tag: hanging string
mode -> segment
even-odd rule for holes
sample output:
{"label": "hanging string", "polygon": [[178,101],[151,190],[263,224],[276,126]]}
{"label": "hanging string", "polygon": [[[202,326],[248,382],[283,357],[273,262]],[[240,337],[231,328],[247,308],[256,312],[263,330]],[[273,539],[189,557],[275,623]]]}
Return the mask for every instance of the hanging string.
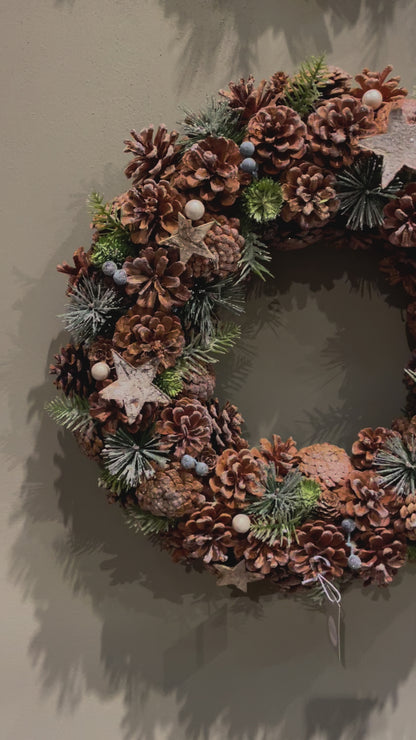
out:
{"label": "hanging string", "polygon": [[[313,576],[302,581],[302,585],[309,585],[312,583],[318,583],[320,586],[325,597],[329,603],[337,606],[337,618],[336,623],[331,614],[328,619],[328,624],[329,634],[332,644],[337,648],[338,658],[342,663],[341,644],[341,594],[338,588],[318,570],[319,564],[322,563],[325,567],[329,569],[331,565],[327,558],[317,555],[310,559],[310,564]],[[337,634],[333,634],[333,628],[335,628]]]}

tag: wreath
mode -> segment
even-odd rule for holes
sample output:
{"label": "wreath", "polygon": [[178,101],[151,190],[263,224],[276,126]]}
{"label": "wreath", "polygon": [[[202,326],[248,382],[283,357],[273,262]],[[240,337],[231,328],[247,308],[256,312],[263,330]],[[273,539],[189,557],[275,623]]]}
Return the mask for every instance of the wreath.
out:
{"label": "wreath", "polygon": [[381,73],[365,69],[354,78],[320,57],[307,60],[292,78],[281,71],[256,85],[253,76],[232,83],[198,113],[185,109],[181,135],[162,126],[132,131],[124,151],[131,155],[125,173],[130,182],[127,191],[108,202],[95,192],[90,197],[92,237],[88,251],[78,247],[71,266],[65,262],[56,269],[68,277],[68,303],[62,318],[72,340],[57,353],[50,369],[60,394],[46,406],[54,420],[73,432],[84,454],[101,464],[98,483],[125,512],[128,525],[159,543],[176,561],[203,566],[216,575],[219,585],[233,585],[246,592],[249,582],[266,581],[270,589],[287,592],[327,589],[359,577],[364,583],[385,586],[416,551],[416,475],[415,356],[403,375],[409,389],[406,414],[387,427],[361,429],[350,452],[327,442],[298,449],[294,440],[275,435],[250,448],[243,435],[243,417],[231,401],[221,405],[215,395],[215,363],[240,337],[238,321],[253,281],[270,279],[271,251],[308,247],[322,239],[357,250],[376,246],[381,270],[391,285],[400,286],[407,300],[407,329],[411,341],[416,338],[416,162],[416,105],[388,66]]}

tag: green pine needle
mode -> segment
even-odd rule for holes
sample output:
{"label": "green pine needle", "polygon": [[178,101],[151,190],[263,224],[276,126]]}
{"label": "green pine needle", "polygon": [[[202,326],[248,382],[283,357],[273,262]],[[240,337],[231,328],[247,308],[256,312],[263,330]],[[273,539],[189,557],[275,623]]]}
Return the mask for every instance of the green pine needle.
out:
{"label": "green pine needle", "polygon": [[238,282],[244,281],[252,274],[265,281],[267,277],[274,277],[272,273],[266,268],[265,264],[271,261],[272,258],[267,247],[258,237],[255,233],[251,232],[245,236],[245,242],[238,265],[240,270],[240,275]]}
{"label": "green pine needle", "polygon": [[104,202],[104,199],[102,195],[96,192],[92,192],[89,196],[87,202],[89,211],[91,215],[93,226],[99,231],[101,231],[115,234],[117,233],[124,237],[128,236],[128,231],[123,225],[113,204]]}
{"label": "green pine needle", "polygon": [[211,335],[207,342],[203,341],[201,335],[196,335],[185,348],[184,353],[178,361],[176,367],[182,375],[185,379],[194,372],[203,376],[206,372],[206,365],[213,364],[219,361],[219,356],[227,353],[234,345],[241,335],[241,330],[239,326],[232,324],[218,324],[215,334]]}
{"label": "green pine needle", "polygon": [[180,123],[187,138],[183,143],[184,148],[188,148],[195,143],[204,139],[210,136],[215,137],[224,137],[232,140],[239,144],[243,141],[244,132],[239,121],[239,112],[231,109],[226,101],[220,101],[213,99],[208,100],[205,109],[195,112],[188,109],[183,109],[185,116],[184,121]]}
{"label": "green pine needle", "polygon": [[416,543],[409,543],[407,547],[407,558],[409,562],[416,562]]}
{"label": "green pine needle", "polygon": [[157,375],[153,382],[165,393],[172,398],[174,398],[182,391],[183,385],[183,380],[180,371],[176,368],[170,368]]}
{"label": "green pine needle", "polygon": [[353,230],[360,230],[377,227],[383,222],[383,209],[386,204],[403,186],[403,182],[396,177],[384,190],[381,185],[383,158],[375,155],[362,155],[351,166],[340,173],[337,178],[337,189],[340,202],[340,213],[348,216],[347,226]]}
{"label": "green pine needle", "polygon": [[133,487],[129,485],[122,479],[117,476],[110,473],[107,469],[103,469],[99,477],[97,482],[99,487],[104,488],[114,494],[120,496],[131,491]]}
{"label": "green pine needle", "polygon": [[120,428],[114,435],[108,435],[105,439],[105,443],[102,453],[103,458],[106,463],[106,467],[110,474],[116,477],[130,487],[135,487],[144,479],[152,478],[155,472],[152,462],[162,467],[165,463],[166,454],[159,449],[158,442],[158,437],[152,437],[146,433],[139,433],[134,436]]}
{"label": "green pine needle", "polygon": [[207,342],[215,331],[215,325],[218,319],[218,313],[219,309],[225,309],[237,315],[243,314],[245,307],[245,295],[243,287],[232,276],[224,279],[219,279],[208,282],[202,278],[194,280],[191,296],[184,306],[181,312],[182,322],[186,328],[200,334],[203,341]]}
{"label": "green pine needle", "polygon": [[299,493],[300,497],[303,501],[305,506],[309,511],[313,509],[315,505],[318,501],[321,495],[322,491],[320,486],[318,482],[312,479],[304,478],[300,481]]}
{"label": "green pine needle", "polygon": [[45,405],[45,409],[51,418],[59,425],[72,432],[85,430],[93,422],[89,412],[89,405],[87,399],[74,395],[71,397],[63,396],[58,396]]}
{"label": "green pine needle", "polygon": [[157,516],[147,511],[142,510],[137,507],[129,506],[124,511],[126,518],[127,525],[136,533],[140,532],[147,536],[159,535],[168,532],[171,527],[174,526],[176,520],[160,516]]}
{"label": "green pine needle", "polygon": [[312,111],[320,96],[320,88],[325,85],[328,74],[325,62],[325,53],[317,57],[312,56],[302,64],[299,70],[295,76],[289,80],[286,86],[284,96],[284,103],[298,113],[301,118],[305,117]]}
{"label": "green pine needle", "polygon": [[385,441],[384,447],[378,451],[374,459],[374,466],[377,467],[384,487],[392,487],[398,497],[404,497],[415,492],[416,488],[416,441],[414,437],[404,440],[398,437],[393,437]]}
{"label": "green pine needle", "polygon": [[93,246],[93,252],[91,257],[91,261],[93,265],[99,268],[107,261],[114,261],[120,269],[131,250],[131,245],[128,239],[122,233],[117,232],[113,233],[105,233],[100,236]]}
{"label": "green pine needle", "polygon": [[85,276],[71,292],[71,301],[66,307],[66,313],[59,316],[63,321],[65,327],[77,343],[85,342],[87,344],[91,342],[93,338],[99,334],[105,334],[111,327],[120,310],[121,300],[111,288],[106,288],[102,284]]}
{"label": "green pine needle", "polygon": [[280,183],[270,178],[263,178],[253,182],[244,192],[243,199],[248,216],[255,221],[259,223],[264,223],[270,221],[275,220],[280,212],[283,204],[283,198],[282,189]]}

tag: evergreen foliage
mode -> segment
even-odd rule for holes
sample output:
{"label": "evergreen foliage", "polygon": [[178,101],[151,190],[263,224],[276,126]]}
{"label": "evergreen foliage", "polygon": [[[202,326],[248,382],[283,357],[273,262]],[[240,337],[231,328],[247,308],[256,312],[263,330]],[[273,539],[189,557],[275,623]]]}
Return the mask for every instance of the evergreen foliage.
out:
{"label": "evergreen foliage", "polygon": [[147,433],[139,433],[134,436],[122,429],[118,429],[115,434],[106,436],[102,455],[109,473],[130,487],[137,486],[143,478],[147,479],[153,476],[155,471],[152,463],[163,466],[167,455],[159,449],[157,436],[152,437]]}
{"label": "evergreen foliage", "polygon": [[239,262],[240,273],[239,282],[245,281],[249,277],[251,273],[265,282],[266,277],[273,277],[273,274],[267,269],[266,265],[272,259],[267,247],[254,232],[250,232],[245,237],[245,242]]}
{"label": "evergreen foliage", "polygon": [[254,182],[244,190],[243,198],[247,214],[251,219],[259,223],[264,223],[276,219],[280,212],[283,204],[283,195],[280,183],[270,178],[263,178]]}
{"label": "evergreen foliage", "polygon": [[195,331],[201,335],[202,341],[207,342],[215,331],[215,324],[218,319],[218,309],[225,309],[237,315],[244,313],[245,299],[243,287],[232,276],[224,279],[219,279],[209,282],[202,278],[195,280],[190,299],[186,302],[181,312],[182,321],[185,327]]}
{"label": "evergreen foliage", "polygon": [[181,373],[177,368],[169,368],[164,371],[155,377],[153,383],[159,387],[162,391],[172,398],[175,398],[181,391],[183,387],[183,381]]}
{"label": "evergreen foliage", "polygon": [[239,112],[231,109],[226,101],[221,101],[211,98],[207,103],[205,108],[201,111],[195,112],[184,108],[185,118],[181,125],[187,139],[183,142],[184,148],[188,148],[197,142],[210,136],[217,137],[224,137],[232,140],[239,144],[243,141],[243,132],[239,120]]}
{"label": "evergreen foliage", "polygon": [[100,236],[93,246],[93,252],[91,257],[91,261],[93,265],[99,268],[107,261],[114,261],[119,269],[120,268],[131,250],[131,244],[127,237],[119,232],[113,233],[105,233]]}
{"label": "evergreen foliage", "polygon": [[84,430],[93,422],[89,412],[89,407],[88,400],[79,396],[75,395],[68,397],[64,395],[60,395],[45,405],[45,409],[51,418],[59,425],[72,432]]}
{"label": "evergreen foliage", "polygon": [[395,491],[397,496],[404,497],[415,492],[416,488],[416,441],[413,436],[406,440],[399,437],[392,437],[386,440],[384,447],[378,451],[374,459],[374,464],[378,469],[384,487],[392,487]]}
{"label": "evergreen foliage", "polygon": [[175,524],[175,520],[160,516],[156,516],[150,512],[142,510],[138,507],[129,506],[124,511],[126,518],[127,525],[137,533],[141,532],[146,536],[159,535],[166,532]]}
{"label": "evergreen foliage", "polygon": [[121,300],[111,288],[105,288],[102,283],[95,281],[85,276],[72,290],[70,303],[66,307],[66,313],[60,316],[66,329],[73,337],[77,343],[84,342],[88,344],[99,334],[105,334],[112,326],[112,321],[120,312]]}
{"label": "evergreen foliage", "polygon": [[295,76],[289,80],[286,86],[284,94],[284,103],[298,113],[301,118],[305,117],[312,111],[320,96],[320,88],[325,84],[327,77],[327,68],[325,62],[325,53],[318,57],[312,56],[303,63]]}
{"label": "evergreen foliage", "polygon": [[92,192],[89,196],[87,201],[89,210],[92,218],[92,225],[99,231],[100,231],[112,234],[119,234],[125,238],[128,238],[128,231],[123,225],[113,204],[104,202],[103,196],[96,192]]}
{"label": "evergreen foliage", "polygon": [[111,474],[108,470],[104,468],[101,472],[97,482],[99,487],[104,488],[114,494],[120,496],[131,491],[133,487],[129,485],[122,479],[115,475]]}
{"label": "evergreen foliage", "polygon": [[241,329],[237,325],[231,324],[219,324],[216,329],[216,333],[211,335],[207,342],[204,342],[201,335],[196,335],[186,346],[183,354],[177,363],[176,367],[185,378],[190,373],[195,372],[203,375],[206,371],[206,365],[218,362],[219,356],[227,353],[239,338],[241,334]]}
{"label": "evergreen foliage", "polygon": [[381,185],[383,158],[372,154],[370,156],[362,155],[348,168],[339,173],[337,180],[337,190],[340,201],[340,213],[347,216],[347,226],[353,230],[362,230],[366,228],[373,228],[380,225],[383,219],[383,209],[386,203],[403,187],[403,183],[397,176],[384,190]]}

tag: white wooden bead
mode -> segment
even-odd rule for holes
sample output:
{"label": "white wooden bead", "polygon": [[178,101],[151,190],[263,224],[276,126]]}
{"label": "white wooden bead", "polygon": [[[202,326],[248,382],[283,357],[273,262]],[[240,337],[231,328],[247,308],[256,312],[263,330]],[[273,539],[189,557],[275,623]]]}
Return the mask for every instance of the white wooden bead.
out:
{"label": "white wooden bead", "polygon": [[91,370],[91,374],[93,378],[97,381],[101,381],[106,380],[109,376],[110,372],[110,368],[107,363],[103,362],[97,362],[92,366]]}
{"label": "white wooden bead", "polygon": [[379,108],[383,101],[382,95],[380,91],[376,89],[370,89],[363,94],[362,101],[363,104],[375,110]]}
{"label": "white wooden bead", "polygon": [[249,517],[245,514],[238,514],[233,517],[232,522],[232,526],[235,531],[239,533],[246,533],[250,528],[251,523]]}
{"label": "white wooden bead", "polygon": [[205,212],[205,208],[204,204],[200,201],[196,199],[192,199],[187,202],[185,206],[184,212],[186,217],[192,220],[198,220],[202,218]]}

